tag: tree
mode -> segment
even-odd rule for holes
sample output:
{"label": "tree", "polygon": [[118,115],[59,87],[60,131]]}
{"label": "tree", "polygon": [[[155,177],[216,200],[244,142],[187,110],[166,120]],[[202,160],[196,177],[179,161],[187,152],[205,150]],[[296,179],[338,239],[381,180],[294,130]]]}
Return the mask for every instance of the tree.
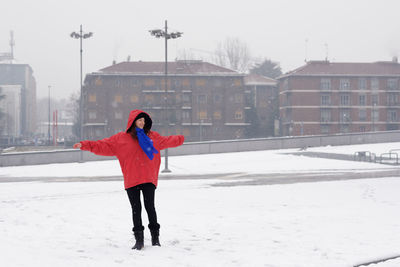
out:
{"label": "tree", "polygon": [[282,75],[281,67],[280,66],[278,62],[275,62],[269,59],[265,59],[262,63],[256,64],[250,71],[251,74],[255,74],[264,76],[272,78],[276,78]]}
{"label": "tree", "polygon": [[74,122],[72,130],[72,132],[77,138],[80,137],[80,111],[80,98],[78,94],[71,94],[69,101],[69,102],[67,105],[68,110],[72,113],[72,117],[74,118]]}
{"label": "tree", "polygon": [[214,62],[219,65],[225,67],[241,72],[247,72],[250,66],[251,60],[250,51],[246,43],[242,42],[237,38],[226,38],[223,42],[219,44],[215,52],[215,57]]}

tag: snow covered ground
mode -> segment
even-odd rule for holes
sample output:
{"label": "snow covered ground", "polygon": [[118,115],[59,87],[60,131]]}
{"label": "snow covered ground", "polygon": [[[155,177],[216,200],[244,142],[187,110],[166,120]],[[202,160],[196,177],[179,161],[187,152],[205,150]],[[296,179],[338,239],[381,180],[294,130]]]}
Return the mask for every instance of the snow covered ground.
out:
{"label": "snow covered ground", "polygon": [[334,153],[345,154],[354,155],[355,152],[362,151],[371,151],[369,152],[374,153],[378,156],[383,153],[388,153],[390,150],[395,149],[399,149],[396,153],[400,153],[400,147],[400,143],[399,142],[396,142],[392,143],[370,144],[355,145],[349,146],[331,146],[317,147],[313,148],[313,147],[307,149],[307,151],[321,152]]}
{"label": "snow covered ground", "polygon": [[[0,182],[0,266],[240,266],[309,267],[352,266],[377,259],[399,255],[400,231],[400,195],[398,191],[400,184],[398,177],[309,183],[225,187],[212,185],[231,181],[236,178],[232,174],[229,179],[167,180],[161,178],[156,196],[156,206],[161,227],[160,238],[162,247],[151,247],[148,229],[145,233],[145,249],[141,251],[131,251],[134,240],[131,230],[131,214],[129,202],[121,181],[59,182]],[[320,172],[365,172],[390,169],[395,167],[371,163],[320,159],[282,154],[293,150],[278,150],[207,155],[170,157],[170,167],[174,173],[162,176],[171,178],[182,175],[223,174],[247,173],[254,174],[286,173],[291,176],[301,173]],[[17,181],[22,177],[104,177],[121,175],[118,161],[109,161],[0,168],[0,181],[11,178]],[[400,259],[396,259],[369,266],[388,267],[400,266]],[[147,225],[147,216],[143,210],[143,222]],[[347,150],[358,149],[350,145]]]}

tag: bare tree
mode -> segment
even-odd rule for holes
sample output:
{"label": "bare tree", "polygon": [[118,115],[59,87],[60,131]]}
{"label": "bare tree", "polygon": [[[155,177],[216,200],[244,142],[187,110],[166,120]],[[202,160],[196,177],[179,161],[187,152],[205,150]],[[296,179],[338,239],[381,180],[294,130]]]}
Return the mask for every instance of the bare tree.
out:
{"label": "bare tree", "polygon": [[223,42],[219,44],[215,52],[215,58],[213,61],[220,66],[227,67],[240,72],[246,72],[249,70],[251,63],[251,58],[250,51],[246,43],[242,42],[237,38],[226,38]]}
{"label": "bare tree", "polygon": [[79,94],[75,93],[73,93],[72,95],[71,93],[69,100],[67,104],[67,109],[70,114],[71,112],[72,117],[74,118],[74,122],[72,131],[76,138],[80,136],[80,119],[81,121],[79,109],[80,105],[80,98]]}

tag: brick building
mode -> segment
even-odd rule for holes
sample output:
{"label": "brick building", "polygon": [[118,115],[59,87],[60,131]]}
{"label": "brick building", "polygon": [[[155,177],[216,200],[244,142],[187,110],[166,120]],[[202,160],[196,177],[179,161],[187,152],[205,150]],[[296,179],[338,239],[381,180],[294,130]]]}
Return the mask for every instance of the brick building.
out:
{"label": "brick building", "polygon": [[328,134],[352,132],[395,130],[399,129],[399,118],[400,114],[399,93],[400,64],[395,60],[387,62],[363,63],[332,63],[328,61],[311,61],[301,67],[279,77],[279,95],[281,127],[283,135],[297,135]]}
{"label": "brick building", "polygon": [[[249,125],[245,120],[244,81],[244,75],[231,70],[202,61],[185,61],[168,62],[168,78],[167,83],[168,93],[165,92],[164,62],[124,62],[112,65],[93,73],[86,75],[83,91],[84,123],[84,138],[97,139],[114,134],[125,129],[130,109],[141,109],[149,113],[153,120],[153,129],[164,135],[179,134],[184,134],[187,141],[212,140],[243,138],[245,134],[245,127]],[[167,100],[167,113],[165,107],[165,96]],[[168,120],[168,132],[164,129]]]}
{"label": "brick building", "polygon": [[264,137],[279,135],[279,129],[275,129],[275,120],[277,120],[279,116],[278,103],[278,93],[277,80],[272,79],[261,75],[250,74],[244,77],[245,91],[245,102],[246,120],[251,126],[248,133],[245,135],[248,137]]}

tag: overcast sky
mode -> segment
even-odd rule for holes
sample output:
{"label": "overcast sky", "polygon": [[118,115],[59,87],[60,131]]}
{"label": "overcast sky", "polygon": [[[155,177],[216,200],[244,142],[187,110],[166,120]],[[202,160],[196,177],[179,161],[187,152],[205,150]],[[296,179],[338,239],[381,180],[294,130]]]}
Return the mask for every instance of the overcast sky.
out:
{"label": "overcast sky", "polygon": [[48,85],[52,86],[52,97],[67,98],[73,93],[79,91],[79,40],[70,38],[69,34],[73,31],[78,31],[81,23],[86,31],[94,32],[93,38],[84,40],[84,74],[96,71],[112,64],[113,59],[118,62],[125,61],[130,54],[132,61],[164,61],[164,42],[149,35],[148,29],[162,28],[166,19],[170,29],[185,32],[182,38],[169,41],[169,59],[173,61],[182,50],[190,51],[199,56],[208,56],[199,50],[213,52],[219,43],[228,37],[237,37],[248,45],[253,57],[267,57],[280,63],[284,73],[302,65],[306,56],[308,60],[324,60],[327,53],[325,43],[328,47],[328,59],[334,62],[370,62],[388,60],[400,54],[400,1],[396,0],[274,0],[248,0],[244,1],[224,0],[203,0],[199,1],[169,0],[142,1],[130,0],[56,0],[1,0],[0,33],[0,52],[9,52],[9,31],[14,30],[16,63],[31,64],[37,83],[37,98],[47,97]]}

